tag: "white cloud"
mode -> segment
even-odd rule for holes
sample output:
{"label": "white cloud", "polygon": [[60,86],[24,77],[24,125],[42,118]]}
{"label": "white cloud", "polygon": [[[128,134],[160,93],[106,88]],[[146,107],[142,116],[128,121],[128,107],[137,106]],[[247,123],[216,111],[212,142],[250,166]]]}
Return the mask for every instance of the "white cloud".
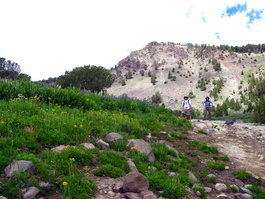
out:
{"label": "white cloud", "polygon": [[[221,17],[227,7],[245,3],[245,1],[237,0],[212,1],[204,0],[188,0],[184,2],[179,0],[167,0],[163,1],[157,0],[111,0],[80,0],[76,1],[68,0],[48,0],[44,1],[28,0],[0,0],[0,21],[2,28],[0,34],[0,56],[14,61],[20,64],[23,73],[29,74],[33,80],[45,79],[62,75],[67,70],[71,70],[75,67],[91,64],[108,68],[112,67],[131,52],[142,48],[151,41],[185,43],[185,42],[214,44],[243,45],[250,43],[264,43],[265,24],[264,13],[262,20],[255,20],[248,28],[246,13],[240,13],[231,17]],[[261,0],[247,0],[247,6],[248,12],[253,8],[261,10],[265,8]],[[220,37],[220,41],[216,36],[216,32]]]}

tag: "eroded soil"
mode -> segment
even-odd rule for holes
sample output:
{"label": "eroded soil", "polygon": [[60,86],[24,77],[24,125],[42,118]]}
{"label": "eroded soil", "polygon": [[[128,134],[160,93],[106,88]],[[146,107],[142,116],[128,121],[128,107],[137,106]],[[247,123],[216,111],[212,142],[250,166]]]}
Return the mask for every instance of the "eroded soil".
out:
{"label": "eroded soil", "polygon": [[[236,122],[232,125],[226,125],[224,121],[214,121],[192,120],[191,123],[195,127],[190,133],[190,138],[207,142],[212,146],[217,146],[220,152],[229,158],[233,168],[237,170],[245,170],[261,178],[265,179],[265,126],[259,126],[251,124]],[[204,130],[207,134],[198,133],[199,130]]]}

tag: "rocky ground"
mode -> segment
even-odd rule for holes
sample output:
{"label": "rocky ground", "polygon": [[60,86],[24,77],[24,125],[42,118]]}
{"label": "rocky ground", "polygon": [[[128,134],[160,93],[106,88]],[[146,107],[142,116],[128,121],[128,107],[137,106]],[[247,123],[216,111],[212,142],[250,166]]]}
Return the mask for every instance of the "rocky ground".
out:
{"label": "rocky ground", "polygon": [[[239,121],[234,123],[233,125],[226,125],[224,121],[206,121],[192,120],[192,123],[195,128],[191,133],[191,138],[198,140],[203,140],[209,143],[214,146],[217,146],[220,152],[229,157],[235,168],[239,170],[244,170],[248,171],[261,178],[265,179],[265,126],[244,123]],[[207,135],[195,133],[200,129],[202,129],[208,133]]]}
{"label": "rocky ground", "polygon": [[[228,157],[230,161],[227,165],[226,169],[220,172],[217,176],[217,180],[215,184],[209,185],[209,191],[207,194],[207,199],[224,198],[240,198],[238,199],[252,198],[252,196],[246,193],[238,193],[225,190],[218,190],[217,186],[235,185],[239,187],[244,187],[246,184],[235,178],[231,173],[234,170],[244,170],[252,174],[257,178],[265,179],[265,126],[260,126],[252,124],[249,124],[238,121],[231,125],[225,124],[225,121],[215,121],[193,120],[191,122],[195,129],[189,131],[189,138],[195,140],[206,142],[211,146],[217,146],[221,154]],[[130,195],[123,194],[119,192],[115,193],[115,187],[119,187],[122,183],[124,179],[123,178],[115,179],[109,178],[95,177],[95,181],[98,187],[98,191],[94,199],[112,198],[117,199],[123,198],[136,199],[140,198],[147,199],[164,198],[155,193],[148,195],[134,194]],[[200,197],[194,194],[192,190],[188,190],[187,199],[199,199]],[[198,133],[199,130],[203,130],[207,134]]]}

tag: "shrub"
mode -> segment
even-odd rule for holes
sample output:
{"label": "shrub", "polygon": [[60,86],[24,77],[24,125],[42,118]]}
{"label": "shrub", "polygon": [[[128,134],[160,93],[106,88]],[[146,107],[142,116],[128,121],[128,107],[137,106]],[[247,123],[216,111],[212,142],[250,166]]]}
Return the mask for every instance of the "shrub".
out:
{"label": "shrub", "polygon": [[100,154],[100,155],[97,159],[97,161],[103,164],[109,164],[113,166],[121,169],[126,173],[127,173],[131,170],[130,169],[127,162],[127,158],[119,154],[110,151],[106,151],[102,154]]}
{"label": "shrub", "polygon": [[153,103],[158,104],[162,103],[163,99],[161,93],[157,91],[153,96],[152,94],[151,101]]}
{"label": "shrub", "polygon": [[249,173],[244,170],[240,171],[234,171],[231,173],[237,177],[237,178],[241,180],[250,179],[252,178],[253,180],[254,176],[253,175]]}
{"label": "shrub", "polygon": [[118,152],[122,152],[128,150],[128,147],[125,142],[119,141],[114,142],[110,143],[110,147],[116,151]]}
{"label": "shrub", "polygon": [[109,164],[105,164],[107,165],[103,165],[93,173],[98,176],[106,176],[114,178],[122,177],[126,175],[126,173],[121,169],[113,166]]}
{"label": "shrub", "polygon": [[69,196],[74,199],[82,199],[93,198],[91,197],[95,194],[97,187],[92,179],[89,178],[80,174],[75,174],[62,178],[62,181],[60,187],[65,196]]}
{"label": "shrub", "polygon": [[176,180],[172,178],[167,176],[165,172],[161,171],[153,173],[153,175],[147,177],[150,187],[151,190],[161,190],[163,191],[163,195],[164,197],[173,198],[178,198],[183,196],[186,194],[186,190],[185,187]]}
{"label": "shrub", "polygon": [[216,170],[220,170],[225,168],[225,163],[211,161],[210,160],[207,164],[209,168]]}

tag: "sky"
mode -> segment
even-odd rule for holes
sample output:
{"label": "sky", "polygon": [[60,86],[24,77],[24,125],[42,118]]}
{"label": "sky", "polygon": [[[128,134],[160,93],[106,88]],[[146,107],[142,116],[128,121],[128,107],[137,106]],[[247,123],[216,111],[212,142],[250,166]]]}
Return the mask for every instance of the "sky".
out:
{"label": "sky", "polygon": [[265,43],[265,2],[261,0],[163,0],[22,0],[0,0],[0,23],[1,27],[0,36],[0,56],[20,64],[21,72],[30,75],[33,81],[47,79],[51,77],[58,77],[77,67],[88,65],[102,66],[108,69],[116,65],[133,51],[142,49],[149,43],[153,41],[160,42],[171,42],[183,44],[191,43],[199,44],[239,46],[250,44],[260,44]]}

